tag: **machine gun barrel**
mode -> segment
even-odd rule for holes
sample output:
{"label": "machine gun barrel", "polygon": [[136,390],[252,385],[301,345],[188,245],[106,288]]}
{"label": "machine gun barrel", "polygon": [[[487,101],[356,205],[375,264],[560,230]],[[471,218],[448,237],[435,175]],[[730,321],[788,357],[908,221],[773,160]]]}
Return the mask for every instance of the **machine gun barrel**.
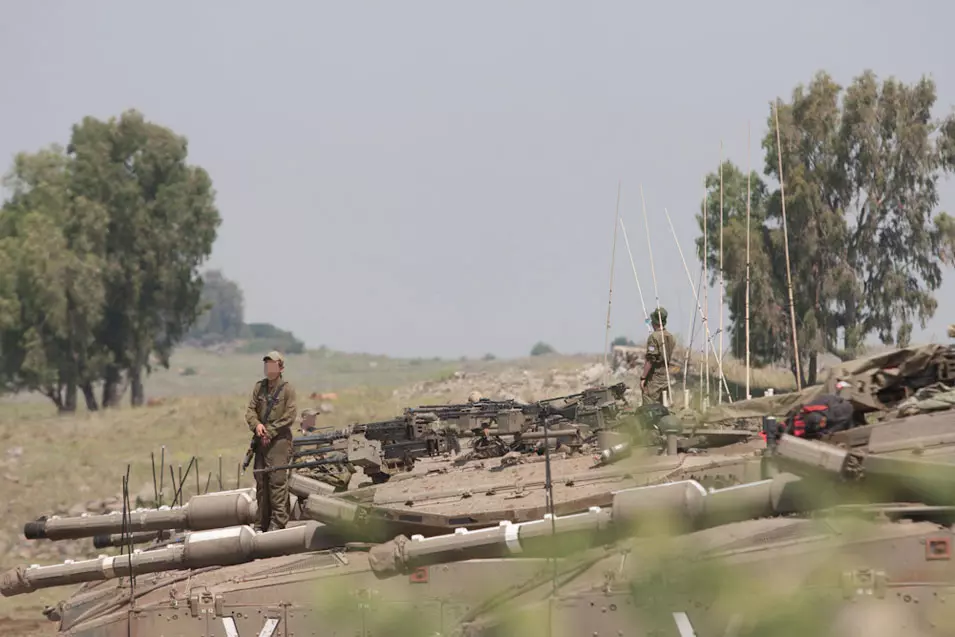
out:
{"label": "machine gun barrel", "polygon": [[281,530],[258,534],[248,525],[190,533],[181,544],[173,544],[164,548],[126,555],[106,557],[48,566],[15,567],[0,576],[0,594],[7,597],[31,592],[38,589],[161,571],[232,565],[254,560],[329,548],[324,526],[311,521]]}
{"label": "machine gun barrel", "polygon": [[80,517],[53,517],[27,523],[24,527],[24,536],[28,539],[43,539],[58,540],[83,538],[124,532],[124,528],[128,533],[181,529],[197,531],[253,523],[257,512],[256,502],[249,489],[193,496],[185,506],[173,508],[165,507],[158,509],[141,509],[130,512],[124,525],[123,517],[119,512],[103,515]]}
{"label": "machine gun barrel", "polygon": [[270,473],[276,471],[294,469],[303,469],[329,465],[334,464],[340,464],[347,463],[348,459],[346,454],[338,453],[333,456],[317,460],[290,464],[259,469],[254,470],[254,473]]}
{"label": "machine gun barrel", "polygon": [[319,444],[327,444],[347,438],[353,433],[352,428],[348,427],[340,430],[306,436],[298,437],[293,439],[293,447],[298,447]]}
{"label": "machine gun barrel", "polygon": [[293,451],[292,456],[293,459],[311,456],[327,454],[339,451],[330,445],[313,448],[303,449]]}

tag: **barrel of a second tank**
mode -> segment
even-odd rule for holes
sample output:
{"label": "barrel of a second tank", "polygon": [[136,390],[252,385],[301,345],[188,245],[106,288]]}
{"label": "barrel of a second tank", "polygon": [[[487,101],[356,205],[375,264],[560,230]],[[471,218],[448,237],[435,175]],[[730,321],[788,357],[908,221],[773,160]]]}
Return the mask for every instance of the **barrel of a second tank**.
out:
{"label": "barrel of a second tank", "polygon": [[680,532],[702,512],[706,490],[695,480],[686,480],[677,482],[623,490],[614,494],[612,507],[614,524],[621,532],[625,529],[634,535]]}
{"label": "barrel of a second tank", "polygon": [[293,472],[288,477],[288,488],[290,493],[303,500],[307,498],[311,495],[332,495],[335,491],[335,487],[329,484]]}
{"label": "barrel of a second tank", "polygon": [[520,523],[501,522],[499,527],[470,531],[458,528],[455,533],[427,538],[401,536],[373,548],[369,556],[369,564],[378,576],[384,577],[416,567],[445,562],[520,554],[541,554],[542,550],[564,551],[569,543],[554,539],[578,538],[582,547],[603,544],[611,533],[616,537],[662,533],[679,533],[710,525],[795,511],[811,505],[812,501],[804,491],[795,491],[804,485],[795,475],[782,474],[774,479],[708,493],[700,484],[692,480],[623,490],[615,493],[611,509],[592,508],[585,513]]}
{"label": "barrel of a second tank", "polygon": [[43,588],[109,579],[128,575],[131,571],[135,573],[148,573],[179,568],[182,562],[183,546],[172,546],[164,549],[120,556],[102,556],[97,559],[77,561],[68,560],[62,564],[47,566],[33,565],[29,567],[17,567],[6,572],[0,578],[0,594],[7,596],[19,595]]}
{"label": "barrel of a second tank", "polygon": [[104,515],[87,515],[79,517],[53,517],[28,523],[24,527],[24,534],[27,539],[48,539],[53,540],[76,539],[123,532],[124,526],[131,532],[157,531],[165,529],[183,528],[186,517],[185,508],[163,509],[129,511],[126,521],[120,511]]}
{"label": "barrel of a second tank", "polygon": [[185,506],[176,508],[142,509],[129,512],[125,517],[119,512],[103,515],[86,515],[78,517],[55,517],[28,523],[24,527],[24,534],[27,539],[49,539],[53,540],[74,539],[125,532],[132,533],[173,529],[202,530],[254,523],[256,515],[256,504],[250,490],[239,490],[230,492],[215,493],[193,496]]}
{"label": "barrel of a second tank", "polygon": [[706,526],[711,526],[750,519],[786,514],[804,510],[815,506],[815,495],[811,484],[792,474],[781,473],[771,479],[729,487],[708,493],[705,502],[700,522]]}
{"label": "barrel of a second tank", "polygon": [[322,526],[314,521],[277,531],[256,534],[250,526],[240,526],[195,532],[186,536],[183,543],[159,549],[118,556],[103,556],[94,560],[68,561],[60,565],[19,567],[9,570],[0,577],[0,595],[11,596],[26,593],[42,588],[109,579],[124,576],[162,571],[238,564],[256,559],[287,555],[325,548],[322,542]]}

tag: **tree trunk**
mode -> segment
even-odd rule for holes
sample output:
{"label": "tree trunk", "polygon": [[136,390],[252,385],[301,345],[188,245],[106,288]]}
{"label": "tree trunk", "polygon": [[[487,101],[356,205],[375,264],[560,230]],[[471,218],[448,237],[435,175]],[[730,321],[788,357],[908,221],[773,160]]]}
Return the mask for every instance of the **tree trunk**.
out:
{"label": "tree trunk", "polygon": [[41,392],[52,401],[57,408],[59,414],[66,413],[59,388],[47,387],[41,390]]}
{"label": "tree trunk", "polygon": [[142,368],[138,366],[129,371],[129,381],[131,389],[131,406],[136,407],[142,406],[145,402],[144,388],[142,378]]}
{"label": "tree trunk", "polygon": [[809,365],[807,381],[809,386],[815,385],[817,383],[818,371],[818,352],[812,351],[809,355]]}
{"label": "tree trunk", "polygon": [[81,387],[85,400],[88,411],[93,412],[98,411],[99,407],[95,395],[93,387],[91,382],[84,382]]}
{"label": "tree trunk", "polygon": [[121,379],[121,373],[119,369],[116,365],[108,365],[105,371],[101,402],[102,408],[106,409],[112,407],[117,406],[120,397],[119,386]]}
{"label": "tree trunk", "polygon": [[64,404],[64,411],[71,413],[75,412],[77,407],[78,389],[76,382],[71,380],[67,384],[65,389]]}

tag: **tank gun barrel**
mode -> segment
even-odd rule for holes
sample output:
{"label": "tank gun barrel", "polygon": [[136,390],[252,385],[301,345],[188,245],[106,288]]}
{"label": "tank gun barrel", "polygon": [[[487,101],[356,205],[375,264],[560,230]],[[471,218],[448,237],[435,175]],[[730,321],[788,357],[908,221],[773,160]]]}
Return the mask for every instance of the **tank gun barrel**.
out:
{"label": "tank gun barrel", "polygon": [[736,521],[795,512],[811,507],[813,500],[807,484],[792,474],[781,474],[772,479],[719,490],[708,493],[698,482],[691,480],[624,490],[616,493],[610,509],[595,507],[584,513],[532,521],[521,523],[501,522],[498,527],[474,530],[456,529],[454,533],[427,538],[417,535],[410,537],[400,536],[371,550],[369,558],[372,569],[381,578],[418,567],[452,561],[542,553],[552,548],[555,534],[561,541],[585,539],[590,546],[605,542],[609,536],[620,537],[630,534],[647,535],[663,530],[683,531]]}
{"label": "tank gun barrel", "polygon": [[779,437],[774,450],[774,457],[788,467],[795,466],[828,474],[834,474],[850,481],[861,481],[890,496],[922,502],[931,505],[955,504],[955,494],[950,487],[955,481],[955,465],[918,459],[862,454],[821,442],[784,434]]}
{"label": "tank gun barrel", "polygon": [[27,523],[24,527],[24,534],[27,539],[48,539],[53,540],[74,539],[121,533],[124,529],[130,533],[176,529],[199,531],[253,523],[257,512],[257,506],[250,489],[193,496],[185,506],[173,508],[141,509],[129,512],[125,525],[122,514],[118,512],[105,515],[93,515],[77,517],[54,517]]}
{"label": "tank gun barrel", "polygon": [[312,495],[332,495],[335,491],[335,487],[329,484],[295,473],[290,473],[288,480],[288,484],[290,493],[303,500]]}
{"label": "tank gun barrel", "polygon": [[325,548],[321,536],[322,525],[314,522],[271,532],[256,534],[250,526],[235,526],[228,528],[194,532],[186,536],[182,544],[171,545],[161,549],[80,561],[68,561],[61,565],[20,567],[9,570],[0,577],[0,594],[7,597],[32,592],[38,589],[114,578],[169,570],[177,570],[238,564],[258,559],[287,555]]}

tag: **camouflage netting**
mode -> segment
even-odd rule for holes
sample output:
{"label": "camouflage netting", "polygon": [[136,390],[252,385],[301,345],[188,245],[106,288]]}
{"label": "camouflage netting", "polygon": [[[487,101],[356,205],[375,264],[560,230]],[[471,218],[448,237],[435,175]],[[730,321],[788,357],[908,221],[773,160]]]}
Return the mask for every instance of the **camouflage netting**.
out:
{"label": "camouflage netting", "polygon": [[877,398],[876,393],[880,390],[900,384],[905,378],[917,378],[928,371],[933,364],[945,362],[943,354],[950,352],[948,346],[934,345],[898,349],[843,363],[831,369],[823,383],[806,388],[801,391],[765,397],[712,407],[701,416],[701,423],[715,423],[723,421],[768,416],[783,417],[796,405],[807,403],[822,395],[836,393],[838,381],[846,381],[849,386],[840,391],[840,395],[852,401],[856,407],[865,411],[881,411],[888,407]]}
{"label": "camouflage netting", "polygon": [[938,384],[919,390],[916,394],[899,405],[898,416],[909,416],[924,413],[947,410],[955,407],[955,389],[942,384]]}

